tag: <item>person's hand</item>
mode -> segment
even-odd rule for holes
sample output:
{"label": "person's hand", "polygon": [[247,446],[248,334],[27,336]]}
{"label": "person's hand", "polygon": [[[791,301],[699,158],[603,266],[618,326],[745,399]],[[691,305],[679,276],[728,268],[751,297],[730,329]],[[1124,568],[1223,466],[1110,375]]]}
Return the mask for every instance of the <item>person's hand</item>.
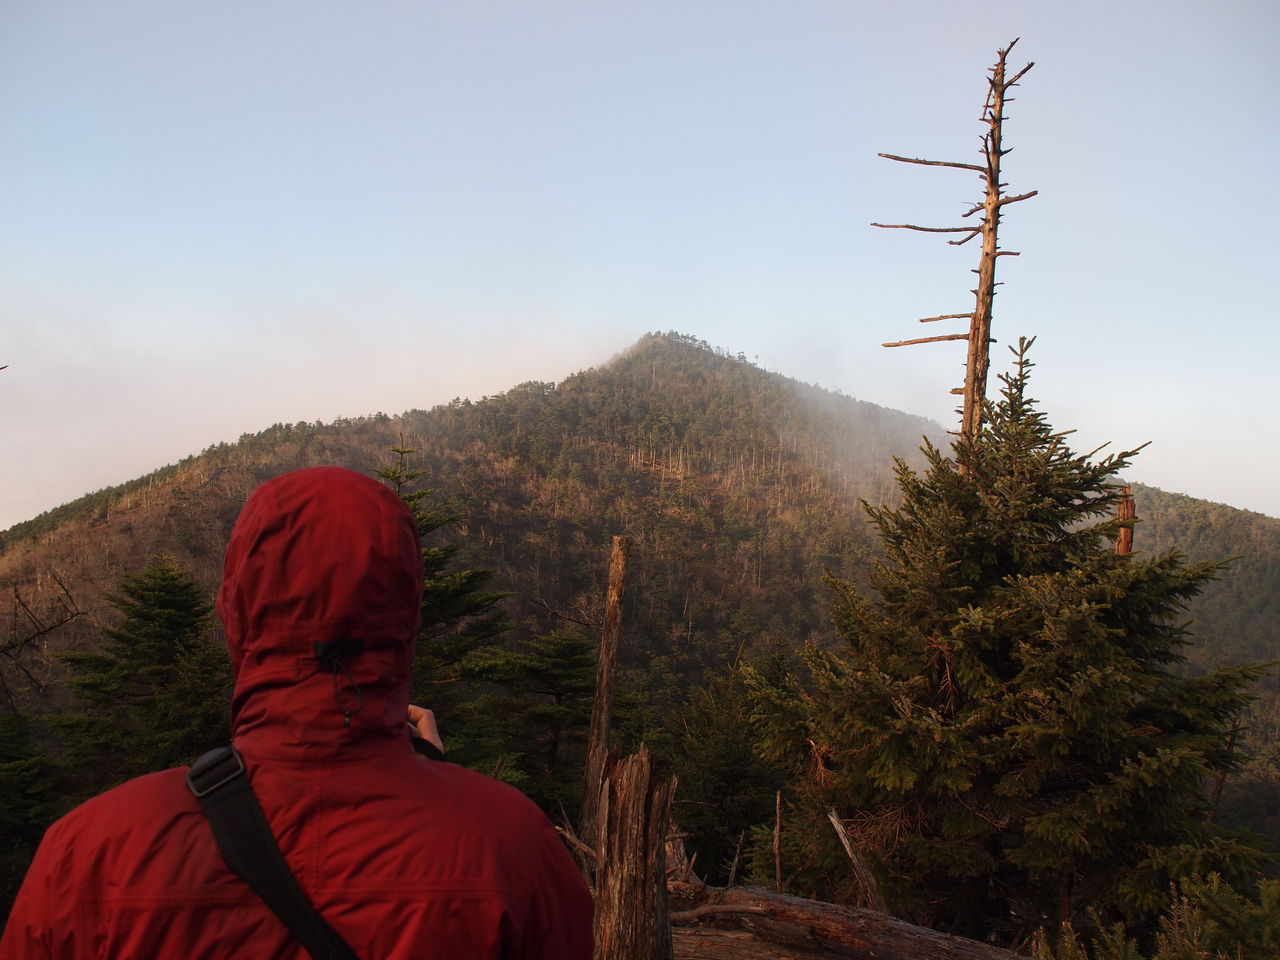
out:
{"label": "person's hand", "polygon": [[411,704],[408,707],[408,722],[411,728],[411,734],[418,736],[434,745],[443,756],[444,749],[433,711]]}

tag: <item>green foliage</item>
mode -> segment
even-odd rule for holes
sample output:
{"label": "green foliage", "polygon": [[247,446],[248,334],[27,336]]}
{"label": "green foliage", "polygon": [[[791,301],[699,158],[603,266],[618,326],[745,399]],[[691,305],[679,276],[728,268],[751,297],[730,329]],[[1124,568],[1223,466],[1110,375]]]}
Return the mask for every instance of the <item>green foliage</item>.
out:
{"label": "green foliage", "polygon": [[1272,850],[1280,852],[1280,722],[1274,713],[1267,717],[1255,708],[1245,728],[1247,732],[1242,749],[1246,756],[1246,761],[1226,778],[1216,813],[1217,821],[1228,827],[1253,830],[1266,838]]}
{"label": "green foliage", "polygon": [[[661,663],[665,680],[649,685],[651,723],[733,657],[745,638],[748,656],[826,635],[825,569],[857,579],[876,545],[855,507],[859,496],[873,503],[896,502],[899,493],[887,466],[891,453],[914,455],[921,436],[943,437],[937,424],[781,377],[687,335],[653,333],[607,363],[552,384],[531,382],[496,395],[389,418],[382,414],[327,423],[277,424],[48,516],[0,558],[0,574],[24,577],[37,568],[61,569],[82,589],[93,579],[115,585],[99,557],[138,569],[157,547],[181,557],[201,584],[217,583],[219,557],[239,504],[256,483],[290,469],[331,462],[361,469],[384,459],[388,444],[415,449],[414,463],[430,477],[431,504],[443,515],[463,518],[430,536],[428,546],[456,540],[453,569],[494,571],[493,580],[516,591],[505,603],[513,636],[523,641],[556,627],[541,605],[596,620],[606,572],[603,557],[612,534],[630,534],[634,548],[624,620],[629,636],[645,638],[620,650],[621,671],[644,671]],[[1230,531],[1232,543],[1205,555],[1247,554],[1205,596],[1231,589],[1231,601],[1194,614],[1210,644],[1188,649],[1194,664],[1213,661],[1215,649],[1241,635],[1275,649],[1274,617],[1256,616],[1275,596],[1276,568],[1250,558],[1280,557],[1280,521],[1223,509],[1202,517],[1178,508],[1199,529]],[[1152,551],[1165,536],[1159,512],[1176,499],[1156,501],[1140,489],[1138,549]],[[433,648],[442,663],[422,663],[414,691],[430,701],[433,678],[461,658],[449,633]],[[88,621],[61,634],[83,645]]]}
{"label": "green foliage", "polygon": [[1161,911],[1171,882],[1196,873],[1221,872],[1234,879],[1249,875],[1261,859],[1255,849],[1207,821],[1206,777],[1240,762],[1227,736],[1261,670],[1243,665],[1188,679],[1180,670],[1187,636],[1178,619],[1184,607],[1217,573],[1215,563],[1190,564],[1174,553],[1151,557],[1115,553],[1117,481],[1132,451],[1097,460],[1074,454],[1026,394],[1029,371],[1025,342],[979,437],[958,440],[952,461],[926,444],[927,471],[921,475],[898,463],[901,508],[867,507],[886,553],[870,575],[877,599],[869,599],[856,584],[834,579],[834,622],[844,650],[806,649],[807,675],[782,684],[751,678],[767,756],[788,763],[811,814],[814,855],[832,844],[819,813],[836,806],[878,870],[892,909],[933,927],[1015,943],[1048,920],[1068,921],[1095,907],[1104,917],[1138,925]]}
{"label": "green foliage", "polygon": [[[1280,880],[1264,880],[1258,885],[1256,899],[1240,894],[1220,876],[1213,873],[1206,878],[1190,877],[1176,885],[1167,910],[1160,918],[1152,951],[1144,950],[1136,939],[1129,937],[1121,924],[1098,928],[1093,936],[1083,936],[1070,924],[1062,924],[1053,943],[1045,930],[1038,933],[1033,943],[1032,960],[1216,960],[1271,960],[1280,955]],[[1097,928],[1096,915],[1091,918]]]}
{"label": "green foliage", "polygon": [[[783,787],[782,773],[756,754],[743,675],[737,668],[716,673],[665,716],[649,745],[679,779],[673,817],[683,832],[693,834],[686,847],[698,856],[699,872],[711,883],[726,883],[736,857],[740,858],[738,878],[749,875],[747,859],[755,847],[744,839],[757,826],[771,832],[775,806],[775,792]],[[759,668],[767,674],[785,670],[780,653],[766,659]],[[768,882],[772,884],[772,866],[770,861]]]}
{"label": "green foliage", "polygon": [[424,589],[422,604],[422,623],[416,645],[411,690],[428,705],[439,711],[459,698],[451,697],[460,677],[460,664],[469,654],[495,641],[508,627],[504,611],[497,605],[507,594],[484,590],[494,574],[488,569],[456,569],[455,561],[460,542],[432,543],[432,537],[460,520],[460,515],[435,506],[431,489],[409,490],[426,472],[409,466],[408,457],[416,451],[405,446],[403,439],[390,449],[397,459],[374,472],[407,503],[416,521],[423,544]]}
{"label": "green foliage", "polygon": [[[288,469],[340,463],[360,470],[386,459],[388,445],[409,449],[432,489],[427,507],[455,520],[429,532],[424,545],[447,550],[436,579],[445,598],[510,586],[514,594],[498,604],[513,624],[502,643],[512,651],[557,627],[545,608],[599,620],[609,537],[622,532],[633,538],[616,704],[631,704],[614,731],[624,744],[652,736],[656,725],[739,653],[754,659],[779,644],[792,650],[829,633],[823,570],[863,584],[863,569],[878,550],[855,502],[897,503],[900,492],[886,466],[892,453],[907,453],[918,470],[926,465],[912,453],[921,435],[944,436],[936,424],[778,376],[689,336],[654,333],[610,361],[554,384],[529,383],[491,397],[447,403],[431,410],[321,422],[278,423],[127,484],[86,497],[8,532],[0,572],[35,597],[37,570],[58,570],[83,598],[114,588],[120,567],[139,570],[156,549],[174,553],[201,584],[216,584],[222,550],[240,505],[255,485]],[[1150,556],[1182,543],[1194,562],[1238,553],[1242,557],[1187,608],[1202,639],[1186,649],[1190,668],[1269,655],[1275,650],[1280,521],[1139,487],[1137,549]],[[441,723],[452,752],[459,730],[452,717],[472,693],[494,693],[492,684],[459,678],[459,667],[472,643],[443,601],[427,611],[427,621],[442,624],[434,641],[419,643],[414,699],[442,708]],[[1224,823],[1270,813],[1268,773],[1252,766],[1229,775],[1219,814]],[[98,642],[92,609],[50,638],[50,649],[88,649]],[[62,674],[31,658],[25,665],[58,703],[62,698]],[[494,570],[492,581],[468,581],[466,571]],[[836,843],[824,818],[813,836]],[[830,862],[844,862],[835,844]]]}
{"label": "green foliage", "polygon": [[195,582],[170,558],[157,557],[138,575],[127,575],[121,581],[118,594],[107,598],[121,618],[116,626],[102,629],[106,641],[99,652],[69,652],[58,655],[72,673],[68,681],[83,709],[56,718],[65,740],[68,764],[88,794],[145,772],[195,760],[205,750],[229,740],[228,714],[232,672],[224,649],[211,638],[208,617],[211,609]]}
{"label": "green foliage", "polygon": [[464,678],[488,685],[459,709],[460,730],[453,742],[454,759],[517,784],[547,812],[578,810],[595,681],[597,644],[574,629],[538,637],[513,649],[490,647],[475,651],[460,665]]}
{"label": "green foliage", "polygon": [[[1199,627],[1210,623],[1213,627],[1187,649],[1188,664],[1196,671],[1204,671],[1216,664],[1264,660],[1274,657],[1280,646],[1280,592],[1274,587],[1280,578],[1280,519],[1134,484],[1134,495],[1140,520],[1135,531],[1135,546],[1144,552],[1157,553],[1177,548],[1193,561],[1233,556],[1229,574],[1188,604],[1188,614]],[[1273,673],[1260,684],[1265,692],[1280,700],[1280,675]]]}
{"label": "green foliage", "polygon": [[17,714],[0,714],[0,835],[6,839],[0,847],[0,916],[6,915],[45,828],[59,812],[62,786],[56,765],[44,755],[34,742],[29,722]]}

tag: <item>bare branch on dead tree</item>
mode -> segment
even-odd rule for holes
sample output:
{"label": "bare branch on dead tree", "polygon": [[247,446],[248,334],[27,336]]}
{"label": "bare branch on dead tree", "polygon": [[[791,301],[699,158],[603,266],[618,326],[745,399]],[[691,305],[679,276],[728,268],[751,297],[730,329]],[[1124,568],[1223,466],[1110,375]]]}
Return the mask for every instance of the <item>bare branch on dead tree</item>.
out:
{"label": "bare branch on dead tree", "polygon": [[930,317],[920,318],[918,322],[923,323],[933,322],[946,319],[965,318],[972,318],[972,312],[966,312],[964,313],[957,313]]}
{"label": "bare branch on dead tree", "polygon": [[974,171],[985,174],[985,168],[978,165],[966,163],[941,161],[933,161],[920,158],[911,158],[883,153],[877,153],[880,157],[896,161],[922,165],[941,166]]}
{"label": "bare branch on dead tree", "polygon": [[969,313],[948,315],[924,320],[969,318],[967,333],[884,343],[885,348],[948,340],[968,340],[961,434],[975,436],[981,425],[983,403],[985,399],[993,302],[996,287],[995,266],[1000,256],[1019,256],[1019,252],[998,250],[998,231],[1001,208],[1037,196],[1037,190],[1009,197],[1002,194],[1006,184],[1001,181],[1000,160],[1012,150],[1003,146],[1002,137],[1005,105],[1013,99],[1006,95],[1035,64],[1030,62],[1010,77],[1006,75],[1006,58],[1017,42],[1016,38],[999,51],[995,65],[989,69],[988,86],[981,117],[988,129],[982,136],[980,150],[984,164],[971,164],[915,158],[883,153],[878,156],[901,162],[970,170],[980,173],[985,185],[984,198],[962,214],[964,219],[981,212],[981,223],[971,227],[930,228],[909,224],[872,224],[876,227],[934,233],[964,233],[965,237],[947,241],[949,245],[960,246],[978,236],[982,238],[977,287],[971,291],[975,298],[975,309]]}
{"label": "bare branch on dead tree", "polygon": [[938,233],[965,233],[972,232],[974,228],[966,226],[953,227],[947,228],[932,228],[909,224],[884,224],[872,222],[870,226],[887,229],[907,229],[921,232]]}
{"label": "bare branch on dead tree", "polygon": [[[56,571],[50,571],[49,576],[58,589],[55,596],[48,604],[48,609],[40,612],[28,601],[17,584],[11,586],[12,602],[8,635],[0,644],[0,654],[10,666],[24,677],[35,690],[43,692],[45,685],[29,668],[25,661],[40,640],[84,614],[79,608],[69,588]],[[7,678],[0,672],[0,690],[12,711],[17,712],[18,704]]]}
{"label": "bare branch on dead tree", "polygon": [[577,617],[564,613],[553,607],[544,600],[540,598],[533,598],[530,602],[534,605],[542,608],[556,618],[583,626],[593,630],[599,630],[601,625],[597,622]]}
{"label": "bare branch on dead tree", "polygon": [[882,346],[887,347],[898,347],[933,342],[939,342],[959,340],[968,340],[968,333],[964,334],[956,334],[944,335],[894,342],[883,343]]}

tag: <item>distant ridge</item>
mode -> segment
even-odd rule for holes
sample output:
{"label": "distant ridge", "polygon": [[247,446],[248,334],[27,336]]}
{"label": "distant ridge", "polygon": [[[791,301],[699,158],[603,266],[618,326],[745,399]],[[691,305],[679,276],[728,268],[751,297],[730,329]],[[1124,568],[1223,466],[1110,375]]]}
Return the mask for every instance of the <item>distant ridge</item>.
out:
{"label": "distant ridge", "polygon": [[[402,437],[440,503],[462,517],[451,536],[463,542],[466,563],[494,568],[520,631],[549,628],[548,607],[592,620],[602,595],[607,538],[622,532],[633,538],[633,568],[625,614],[630,664],[644,667],[652,697],[668,696],[739,653],[828,637],[824,570],[855,578],[876,547],[858,503],[894,500],[893,456],[917,462],[922,436],[943,445],[947,434],[936,423],[772,374],[690,336],[651,333],[608,362],[555,383],[530,382],[476,401],[460,400],[428,410],[309,424],[279,424],[112,488],[95,492],[5,531],[0,547],[0,585],[36,604],[53,602],[55,572],[87,614],[49,639],[51,649],[95,642],[96,624],[107,616],[101,597],[156,552],[176,556],[212,593],[227,536],[245,496],[262,480],[287,470],[330,462],[370,472]],[[1241,555],[1224,579],[1187,611],[1202,642],[1192,651],[1195,663],[1267,657],[1280,647],[1276,624],[1280,579],[1280,520],[1139,486],[1137,546],[1142,550],[1180,549],[1197,559]],[[36,679],[56,691],[60,678],[55,664],[44,662]]]}

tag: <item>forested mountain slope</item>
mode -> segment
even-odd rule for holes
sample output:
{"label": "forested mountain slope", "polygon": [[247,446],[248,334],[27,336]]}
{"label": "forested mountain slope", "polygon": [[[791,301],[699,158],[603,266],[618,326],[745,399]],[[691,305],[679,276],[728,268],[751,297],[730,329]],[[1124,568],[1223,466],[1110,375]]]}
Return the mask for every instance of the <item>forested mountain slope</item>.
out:
{"label": "forested mountain slope", "polygon": [[1280,519],[1142,485],[1133,486],[1139,521],[1135,534],[1135,547],[1154,552],[1177,550],[1195,561],[1233,559],[1222,572],[1220,580],[1193,603],[1190,611],[1196,635],[1204,639],[1190,653],[1191,664],[1203,667],[1212,662],[1236,662],[1271,659],[1280,656]]}
{"label": "forested mountain slope", "polygon": [[[46,622],[58,614],[62,582],[82,615],[55,632],[24,662],[25,676],[6,665],[6,683],[23,697],[57,698],[58,669],[51,652],[92,642],[107,610],[101,597],[158,552],[173,555],[211,592],[217,582],[223,546],[242,501],[258,482],[286,470],[330,462],[368,471],[389,460],[388,447],[403,440],[439,503],[461,517],[449,535],[464,542],[462,561],[494,569],[519,632],[542,631],[556,624],[547,607],[585,622],[599,618],[609,537],[626,533],[633,541],[624,656],[657,702],[742,652],[828,636],[824,569],[855,578],[874,546],[858,502],[893,498],[892,457],[914,459],[923,435],[944,443],[944,430],[931,422],[790,380],[682,335],[648,335],[620,357],[555,384],[525,383],[501,395],[390,417],[383,414],[328,424],[277,425],[122,486],[97,492],[5,532],[0,557],[0,582]],[[1142,487],[1137,493],[1140,550],[1177,546],[1194,556],[1242,556],[1190,613],[1203,640],[1197,661],[1265,656],[1276,648],[1276,588],[1280,579],[1280,521]],[[27,613],[15,605],[11,638],[20,634]]]}

